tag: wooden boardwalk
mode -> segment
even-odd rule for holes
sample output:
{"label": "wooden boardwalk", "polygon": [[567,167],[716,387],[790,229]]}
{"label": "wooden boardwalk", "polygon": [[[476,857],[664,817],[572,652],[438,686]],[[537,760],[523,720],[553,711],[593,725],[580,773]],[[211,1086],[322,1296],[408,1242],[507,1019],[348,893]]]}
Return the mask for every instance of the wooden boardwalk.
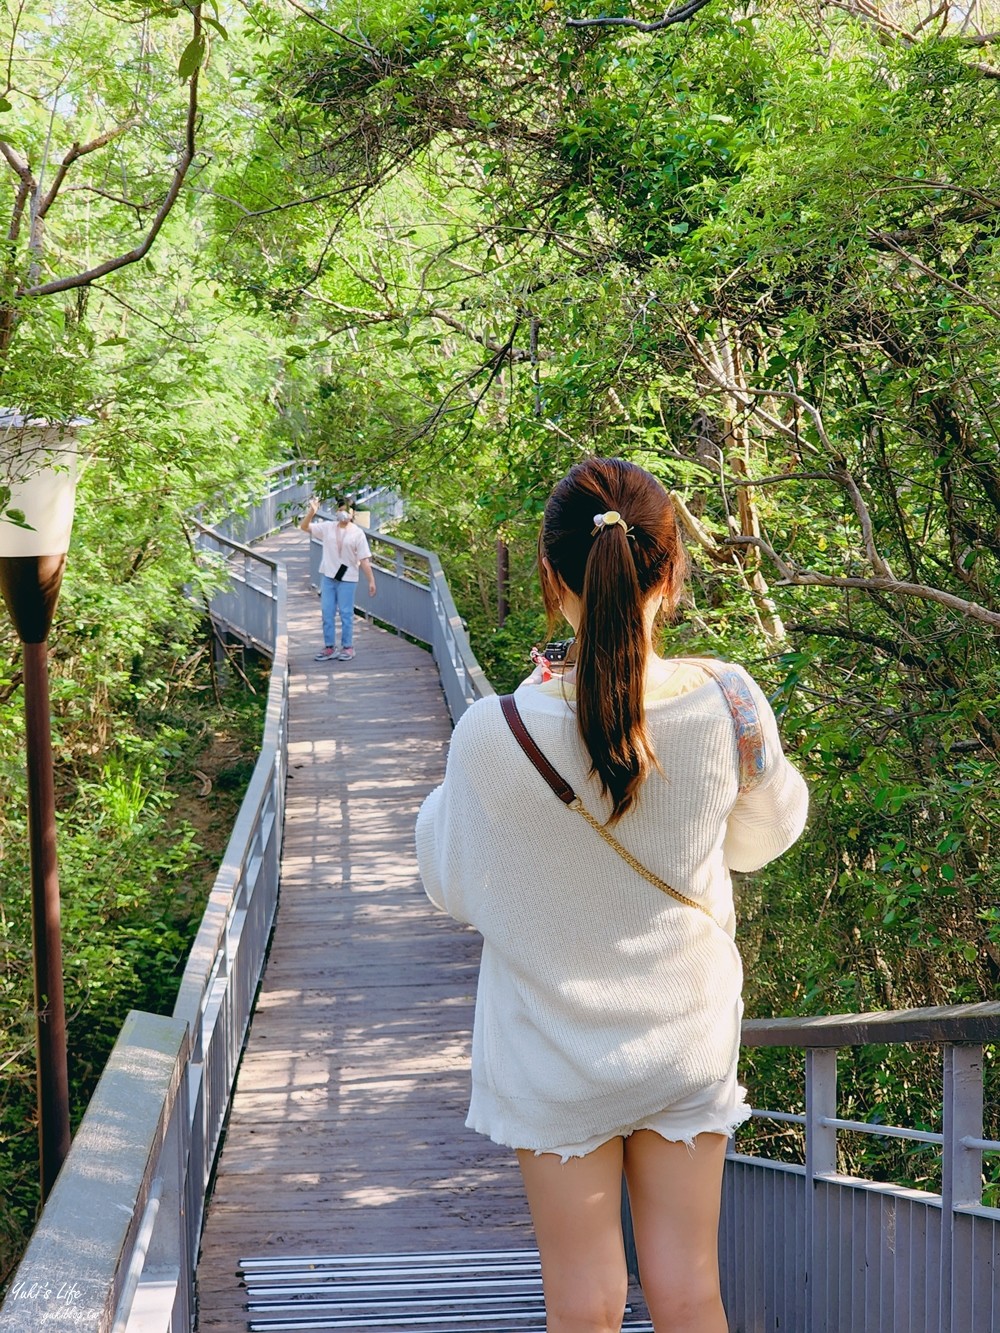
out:
{"label": "wooden boardwalk", "polygon": [[428,653],[385,631],[357,622],[353,663],[315,663],[312,656],[322,642],[318,599],[308,584],[308,538],[295,530],[262,544],[261,550],[286,562],[289,581],[289,644],[291,675],[289,774],[281,889],[275,934],[237,1086],[207,1217],[198,1272],[199,1328],[203,1333],[246,1333],[248,1317],[237,1265],[245,1258],[518,1248],[534,1245],[514,1157],[464,1127],[478,937],[439,914],[424,897],[415,862],[413,826],[421,800],[442,779],[450,725],[434,662]]}

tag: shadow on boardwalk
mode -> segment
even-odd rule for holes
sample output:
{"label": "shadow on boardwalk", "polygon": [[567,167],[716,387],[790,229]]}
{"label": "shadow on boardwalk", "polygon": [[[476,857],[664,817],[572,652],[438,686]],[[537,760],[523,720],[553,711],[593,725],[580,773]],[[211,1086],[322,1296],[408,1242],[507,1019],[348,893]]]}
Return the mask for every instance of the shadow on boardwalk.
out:
{"label": "shadow on boardwalk", "polygon": [[308,587],[307,538],[295,530],[261,545],[288,565],[291,684],[289,774],[281,891],[275,934],[239,1079],[206,1223],[199,1269],[199,1330],[247,1330],[247,1311],[236,1268],[242,1258],[514,1248],[533,1244],[514,1156],[464,1128],[478,937],[435,912],[423,894],[416,868],[412,828],[421,799],[443,776],[450,723],[431,655],[389,633],[358,623],[356,660],[349,663],[315,663],[312,656],[321,642],[318,598]]}

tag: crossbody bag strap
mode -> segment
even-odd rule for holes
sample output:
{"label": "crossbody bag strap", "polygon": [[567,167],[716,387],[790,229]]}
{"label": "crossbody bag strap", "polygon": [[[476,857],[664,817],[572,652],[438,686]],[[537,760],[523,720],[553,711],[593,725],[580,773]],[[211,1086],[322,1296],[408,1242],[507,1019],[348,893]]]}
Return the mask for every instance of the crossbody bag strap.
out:
{"label": "crossbody bag strap", "polygon": [[759,786],[764,776],[766,765],[766,743],[757,705],[742,673],[732,665],[712,659],[696,658],[675,658],[676,661],[698,666],[714,679],[724,698],[732,719],[736,741],[739,771],[739,792],[743,795]]}
{"label": "crossbody bag strap", "polygon": [[578,798],[570,785],[552,766],[538,747],[525,726],[518,709],[513,695],[505,695],[500,698],[501,708],[509,727],[522,749],[557,797],[566,805],[571,807]]}
{"label": "crossbody bag strap", "polygon": [[570,785],[547,760],[524,725],[513,695],[505,695],[500,698],[501,709],[511,731],[523,751],[550,788],[563,804],[583,817],[588,823],[636,873],[669,897],[704,914],[718,926],[718,921],[703,904],[679,892],[649,870],[619,843],[603,824],[588,811]]}

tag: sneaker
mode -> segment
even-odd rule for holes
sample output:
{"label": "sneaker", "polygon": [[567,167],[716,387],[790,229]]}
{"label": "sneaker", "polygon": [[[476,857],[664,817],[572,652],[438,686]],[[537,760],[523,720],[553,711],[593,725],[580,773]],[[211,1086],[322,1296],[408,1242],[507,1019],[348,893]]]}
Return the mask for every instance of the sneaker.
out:
{"label": "sneaker", "polygon": [[326,647],[315,655],[314,661],[328,661],[333,660],[337,655],[333,647]]}
{"label": "sneaker", "polygon": [[355,655],[355,651],[353,647],[345,647],[335,654],[335,659],[341,661],[348,661],[353,659]]}

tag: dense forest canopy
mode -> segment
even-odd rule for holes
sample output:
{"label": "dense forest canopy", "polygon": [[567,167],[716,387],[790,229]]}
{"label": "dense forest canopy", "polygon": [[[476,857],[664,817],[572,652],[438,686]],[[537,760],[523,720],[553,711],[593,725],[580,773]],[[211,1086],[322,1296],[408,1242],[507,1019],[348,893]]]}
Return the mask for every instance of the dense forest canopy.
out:
{"label": "dense forest canopy", "polygon": [[[741,889],[749,1013],[863,1009],[991,998],[1000,977],[1000,878],[996,848],[1000,598],[1000,257],[998,12],[924,0],[692,4],[670,13],[638,0],[376,0],[362,12],[344,0],[53,0],[48,6],[5,0],[0,21],[0,225],[6,233],[0,296],[0,404],[35,416],[92,418],[73,550],[55,635],[57,736],[64,764],[66,892],[100,883],[87,840],[94,806],[145,791],[169,819],[170,747],[151,718],[175,707],[197,620],[179,589],[193,578],[183,516],[219,486],[253,489],[267,463],[292,455],[320,458],[329,490],[386,481],[407,496],[406,534],[440,551],[481,659],[497,685],[515,680],[542,629],[532,563],[539,512],[553,480],[585,452],[622,454],[650,468],[674,494],[693,556],[690,593],[665,648],[738,657],[768,683],[814,797],[809,839]],[[876,1051],[844,1093],[857,1113],[915,1117],[916,1075]],[[21,794],[18,650],[7,625],[0,629],[0,733],[5,793]],[[3,919],[5,1048],[26,1050],[24,913]],[[3,801],[4,911],[22,890],[19,800]],[[789,1104],[798,1095],[786,1069],[763,1054],[755,1076]],[[919,1156],[900,1168],[916,1182],[933,1176],[933,1161]]]}
{"label": "dense forest canopy", "polygon": [[991,806],[995,789],[1000,468],[997,429],[997,81],[982,11],[948,25],[915,6],[883,10],[777,5],[737,12],[712,6],[653,35],[618,26],[571,26],[589,7],[504,3],[431,8],[388,4],[357,20],[331,6],[291,27],[274,28],[252,67],[264,91],[253,153],[227,173],[217,211],[230,281],[258,306],[293,312],[310,331],[297,348],[316,374],[304,435],[342,478],[391,479],[410,496],[412,532],[451,550],[469,611],[494,616],[493,538],[511,546],[517,611],[527,609],[532,537],[548,484],[584,450],[625,453],[652,468],[675,493],[696,556],[690,604],[672,639],[760,661],[786,713],[786,734],[812,772],[816,812],[812,846],[774,871],[754,890],[788,907],[767,952],[795,959],[751,981],[760,1009],[817,1004],[859,1008],[969,998],[992,992],[1000,966]]}

